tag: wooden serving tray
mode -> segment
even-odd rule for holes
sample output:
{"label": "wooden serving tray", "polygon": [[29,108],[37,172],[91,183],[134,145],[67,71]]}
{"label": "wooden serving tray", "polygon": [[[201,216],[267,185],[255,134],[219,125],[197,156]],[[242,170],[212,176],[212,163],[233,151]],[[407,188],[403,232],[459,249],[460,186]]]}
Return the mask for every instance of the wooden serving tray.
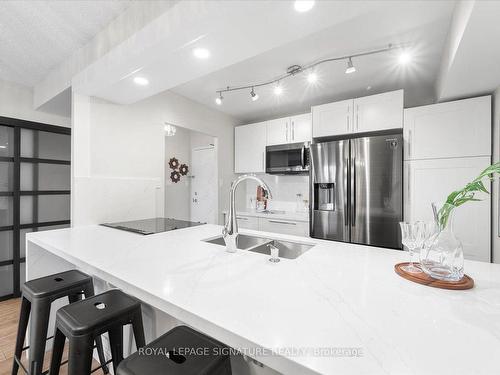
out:
{"label": "wooden serving tray", "polygon": [[[446,281],[435,279],[423,272],[419,273],[411,273],[404,271],[402,267],[409,265],[409,262],[402,262],[404,263],[399,263],[394,266],[395,272],[402,277],[413,282],[432,287],[444,289],[459,290],[464,290],[473,288],[474,284],[474,280],[470,276],[466,275],[460,280],[456,282]],[[418,267],[419,266],[418,262],[413,264]]]}

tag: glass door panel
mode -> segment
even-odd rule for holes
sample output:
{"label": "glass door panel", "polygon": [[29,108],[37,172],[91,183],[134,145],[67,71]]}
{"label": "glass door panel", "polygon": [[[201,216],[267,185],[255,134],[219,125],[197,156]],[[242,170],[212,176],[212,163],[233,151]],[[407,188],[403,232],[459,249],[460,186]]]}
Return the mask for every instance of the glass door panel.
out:
{"label": "glass door panel", "polygon": [[14,151],[14,129],[10,127],[4,126],[0,126],[0,157],[13,157]]}
{"label": "glass door panel", "polygon": [[4,231],[0,231],[0,265],[2,262],[11,261],[13,258],[13,231],[11,230],[8,230]]}
{"label": "glass door panel", "polygon": [[0,162],[0,192],[12,192],[14,187],[13,186],[13,179],[14,163],[10,162]]}
{"label": "glass door panel", "polygon": [[66,134],[61,134],[35,130],[25,129],[21,129],[21,157],[46,159],[61,160],[69,161],[71,157],[71,148],[70,135]]}
{"label": "glass door panel", "polygon": [[21,163],[21,169],[20,173],[21,179],[21,191],[54,190],[70,190],[71,181],[70,170],[71,169],[70,165],[41,163]]}

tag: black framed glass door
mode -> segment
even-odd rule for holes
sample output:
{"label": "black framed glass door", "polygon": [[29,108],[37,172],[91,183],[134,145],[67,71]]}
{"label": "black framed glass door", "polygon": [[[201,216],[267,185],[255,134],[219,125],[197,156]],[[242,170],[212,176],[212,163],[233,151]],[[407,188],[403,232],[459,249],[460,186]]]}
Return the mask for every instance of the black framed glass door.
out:
{"label": "black framed glass door", "polygon": [[20,285],[24,282],[25,268],[25,235],[29,232],[67,227],[70,223],[70,191],[71,129],[16,119],[0,117],[0,300],[20,296]]}

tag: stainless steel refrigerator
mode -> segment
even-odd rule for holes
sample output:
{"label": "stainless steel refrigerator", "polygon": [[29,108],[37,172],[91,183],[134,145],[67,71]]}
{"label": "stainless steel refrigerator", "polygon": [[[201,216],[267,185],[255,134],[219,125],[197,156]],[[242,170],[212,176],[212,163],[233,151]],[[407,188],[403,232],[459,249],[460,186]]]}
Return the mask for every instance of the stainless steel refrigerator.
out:
{"label": "stainless steel refrigerator", "polygon": [[396,133],[318,143],[310,145],[311,167],[311,203],[310,232],[312,237],[317,238],[398,249],[402,249],[399,224],[403,217],[403,174],[402,133]]}

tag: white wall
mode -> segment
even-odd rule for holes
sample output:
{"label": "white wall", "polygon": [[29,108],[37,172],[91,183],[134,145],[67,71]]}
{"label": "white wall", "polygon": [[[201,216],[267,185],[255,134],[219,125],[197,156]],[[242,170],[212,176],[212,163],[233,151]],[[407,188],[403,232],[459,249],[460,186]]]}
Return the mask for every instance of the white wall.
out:
{"label": "white wall", "polygon": [[[492,197],[492,249],[493,255],[491,260],[495,263],[500,263],[500,253],[499,208],[499,179],[497,178],[493,180]],[[493,149],[492,162],[496,162],[500,161],[500,88],[499,86],[493,95],[493,130],[492,134],[493,144]]]}
{"label": "white wall", "polygon": [[129,106],[118,105],[76,94],[73,99],[73,166],[72,225],[94,224],[105,222],[160,216],[164,214],[164,186],[165,176],[164,159],[165,155],[164,122],[212,135],[218,138],[219,219],[221,210],[226,207],[230,183],[234,177],[233,170],[233,127],[236,121],[230,117],[182,97],[167,91]]}
{"label": "white wall", "polygon": [[54,115],[40,111],[34,110],[33,97],[33,90],[25,86],[10,82],[0,81],[0,116],[8,117],[32,121],[67,127],[71,126],[71,119],[69,118]]}

